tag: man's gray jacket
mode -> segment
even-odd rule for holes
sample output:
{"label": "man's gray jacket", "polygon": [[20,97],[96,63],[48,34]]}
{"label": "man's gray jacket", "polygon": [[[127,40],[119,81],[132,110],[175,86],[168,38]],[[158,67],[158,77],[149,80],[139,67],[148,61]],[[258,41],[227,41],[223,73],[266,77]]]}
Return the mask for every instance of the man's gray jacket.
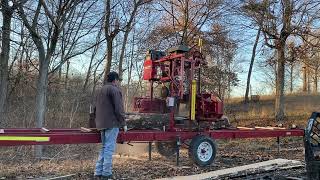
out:
{"label": "man's gray jacket", "polygon": [[107,83],[97,92],[95,102],[95,118],[96,128],[101,129],[105,129],[117,127],[121,127],[125,125],[124,107],[123,106],[122,94],[120,88],[115,85],[111,83]]}

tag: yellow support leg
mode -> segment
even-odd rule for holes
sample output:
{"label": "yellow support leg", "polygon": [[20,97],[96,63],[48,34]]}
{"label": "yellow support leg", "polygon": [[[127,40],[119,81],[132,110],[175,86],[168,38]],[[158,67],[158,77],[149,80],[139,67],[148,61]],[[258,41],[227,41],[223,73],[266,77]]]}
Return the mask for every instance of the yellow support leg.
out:
{"label": "yellow support leg", "polygon": [[195,80],[192,80],[191,93],[191,120],[195,120],[195,113],[196,97],[196,85],[197,87],[196,82]]}

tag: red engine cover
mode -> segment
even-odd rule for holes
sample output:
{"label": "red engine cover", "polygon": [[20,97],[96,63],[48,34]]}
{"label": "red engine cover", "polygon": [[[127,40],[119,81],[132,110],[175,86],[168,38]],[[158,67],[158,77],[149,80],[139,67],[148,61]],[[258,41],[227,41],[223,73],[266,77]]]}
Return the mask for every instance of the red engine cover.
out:
{"label": "red engine cover", "polygon": [[201,120],[211,121],[215,121],[219,119],[223,116],[223,102],[217,97],[211,94],[200,94],[202,95],[197,95],[196,106],[196,119]]}
{"label": "red engine cover", "polygon": [[150,60],[145,60],[144,64],[143,79],[144,80],[149,80],[153,79],[156,73],[155,74],[155,69],[154,69],[152,60],[148,59]]}
{"label": "red engine cover", "polygon": [[134,100],[134,111],[141,113],[165,113],[169,112],[168,109],[166,105],[166,101],[164,100],[155,98],[151,100],[152,99],[145,97],[147,98],[141,97],[135,97]]}

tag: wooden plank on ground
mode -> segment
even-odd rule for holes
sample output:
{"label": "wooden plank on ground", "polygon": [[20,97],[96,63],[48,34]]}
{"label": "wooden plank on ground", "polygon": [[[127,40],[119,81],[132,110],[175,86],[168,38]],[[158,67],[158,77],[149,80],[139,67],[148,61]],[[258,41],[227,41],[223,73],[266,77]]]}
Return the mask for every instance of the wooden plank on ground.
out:
{"label": "wooden plank on ground", "polygon": [[270,160],[262,162],[247,165],[230,168],[213,171],[205,173],[188,176],[179,176],[166,178],[160,179],[163,180],[200,180],[214,178],[218,178],[223,176],[234,175],[238,173],[243,173],[241,172],[248,171],[253,172],[258,170],[260,169],[264,169],[267,171],[279,169],[279,167],[291,166],[292,167],[303,166],[301,162],[300,161],[283,159],[273,159],[275,160]]}
{"label": "wooden plank on ground", "polygon": [[75,179],[74,176],[78,175],[76,174],[68,174],[70,175],[65,175],[50,177],[46,177],[36,178],[33,180],[64,180],[71,179],[69,180],[74,179]]}

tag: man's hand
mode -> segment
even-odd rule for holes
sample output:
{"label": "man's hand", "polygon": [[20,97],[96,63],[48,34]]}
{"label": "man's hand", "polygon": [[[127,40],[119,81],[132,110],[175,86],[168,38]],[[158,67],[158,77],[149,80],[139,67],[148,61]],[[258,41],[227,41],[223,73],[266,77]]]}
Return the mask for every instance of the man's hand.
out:
{"label": "man's hand", "polygon": [[127,125],[124,125],[120,127],[119,130],[125,132],[127,132],[128,128],[127,129]]}

